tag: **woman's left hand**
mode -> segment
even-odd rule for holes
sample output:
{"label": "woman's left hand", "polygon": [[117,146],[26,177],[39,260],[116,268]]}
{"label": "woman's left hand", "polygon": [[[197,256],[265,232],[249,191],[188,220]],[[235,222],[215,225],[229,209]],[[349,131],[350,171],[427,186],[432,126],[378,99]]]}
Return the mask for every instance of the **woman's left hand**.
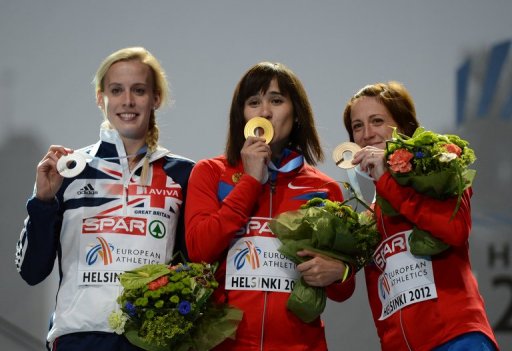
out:
{"label": "woman's left hand", "polygon": [[353,158],[352,163],[356,165],[359,164],[362,171],[367,173],[376,181],[387,171],[385,160],[385,150],[370,146],[366,146],[356,153]]}
{"label": "woman's left hand", "polygon": [[304,280],[309,286],[324,287],[342,279],[343,274],[347,268],[343,262],[309,250],[303,250],[296,253],[300,256],[305,257],[309,256],[311,259],[298,265],[296,269],[301,273]]}

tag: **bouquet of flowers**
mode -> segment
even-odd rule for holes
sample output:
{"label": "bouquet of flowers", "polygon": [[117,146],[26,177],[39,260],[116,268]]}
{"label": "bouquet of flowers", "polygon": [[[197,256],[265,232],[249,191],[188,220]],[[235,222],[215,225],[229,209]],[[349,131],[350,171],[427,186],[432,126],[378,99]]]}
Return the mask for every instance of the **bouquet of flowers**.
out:
{"label": "bouquet of flowers", "polygon": [[[315,198],[310,200],[298,210],[286,212],[271,220],[270,227],[273,233],[279,238],[282,244],[278,251],[297,264],[305,262],[308,258],[298,256],[297,252],[304,249],[310,250],[345,262],[357,271],[371,261],[373,253],[380,239],[372,212],[363,202],[368,211],[356,213],[347,203],[350,199],[344,202],[331,201],[326,199]],[[325,288],[311,287],[301,279],[296,283],[287,303],[287,307],[306,323],[314,320],[323,312],[326,302]]]}
{"label": "bouquet of flowers", "polygon": [[109,324],[116,333],[125,335],[131,343],[146,350],[152,351],[177,350],[181,351],[196,350],[209,350],[227,338],[234,338],[237,327],[242,317],[242,311],[226,305],[217,305],[208,300],[218,284],[214,277],[216,266],[203,263],[181,263],[174,266],[170,266],[163,264],[149,264],[121,274],[120,281],[124,289],[117,301],[121,309],[113,312],[109,317]]}
{"label": "bouquet of flowers", "polygon": [[[468,168],[476,159],[474,152],[469,146],[468,142],[455,135],[440,135],[420,127],[409,137],[399,134],[395,128],[391,138],[386,145],[386,159],[392,176],[400,185],[413,187],[417,192],[439,199],[444,199],[454,196],[459,197],[452,218],[458,210],[464,190],[471,186],[476,172]],[[411,235],[411,253],[423,255],[431,255],[444,251],[448,245],[433,237],[429,233],[416,228]],[[377,195],[377,201],[386,215],[394,215],[398,214],[387,201]]]}

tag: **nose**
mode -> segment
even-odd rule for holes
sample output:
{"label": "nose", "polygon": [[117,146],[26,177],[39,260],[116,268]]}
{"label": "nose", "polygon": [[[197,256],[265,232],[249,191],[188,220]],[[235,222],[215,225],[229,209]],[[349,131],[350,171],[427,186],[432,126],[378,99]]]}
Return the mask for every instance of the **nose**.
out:
{"label": "nose", "polygon": [[365,124],[363,132],[363,138],[366,140],[372,138],[374,135],[373,129],[371,124],[369,123],[367,124]]}
{"label": "nose", "polygon": [[262,117],[267,118],[267,119],[272,117],[271,104],[268,102],[263,102],[260,109],[259,114]]}
{"label": "nose", "polygon": [[136,104],[135,103],[134,97],[131,91],[127,91],[124,93],[123,100],[123,105],[126,106],[132,107]]}

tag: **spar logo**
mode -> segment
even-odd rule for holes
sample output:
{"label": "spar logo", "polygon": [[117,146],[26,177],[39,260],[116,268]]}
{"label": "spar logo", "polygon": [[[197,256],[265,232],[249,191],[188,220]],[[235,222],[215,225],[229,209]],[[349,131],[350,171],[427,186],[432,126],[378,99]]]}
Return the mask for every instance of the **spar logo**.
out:
{"label": "spar logo", "polygon": [[274,236],[268,224],[269,220],[268,218],[258,217],[252,217],[247,223],[245,227],[241,228],[237,233],[238,236]]}
{"label": "spar logo", "polygon": [[157,239],[161,239],[165,237],[166,233],[166,228],[163,222],[159,220],[154,220],[150,223],[149,227],[149,231],[150,235],[151,235]]}
{"label": "spar logo", "polygon": [[396,254],[407,251],[407,239],[406,232],[402,232],[394,235],[382,242],[380,246],[377,249],[374,254],[374,261],[379,268],[383,270],[386,265],[386,260],[390,257]]}
{"label": "spar logo", "polygon": [[146,218],[118,216],[99,216],[83,219],[82,224],[82,234],[111,234],[134,235],[146,236],[147,219]]}
{"label": "spar logo", "polygon": [[261,249],[255,246],[253,242],[249,241],[243,241],[243,245],[245,244],[246,247],[242,247],[239,252],[235,255],[234,260],[235,268],[238,270],[242,269],[246,263],[250,265],[251,269],[255,270],[260,267],[260,259],[259,255],[261,254]]}
{"label": "spar logo", "polygon": [[86,262],[89,266],[93,265],[97,262],[102,262],[104,266],[111,264],[113,261],[113,256],[112,251],[114,248],[114,246],[106,241],[103,237],[96,237],[99,243],[93,246],[87,250],[86,255]]}

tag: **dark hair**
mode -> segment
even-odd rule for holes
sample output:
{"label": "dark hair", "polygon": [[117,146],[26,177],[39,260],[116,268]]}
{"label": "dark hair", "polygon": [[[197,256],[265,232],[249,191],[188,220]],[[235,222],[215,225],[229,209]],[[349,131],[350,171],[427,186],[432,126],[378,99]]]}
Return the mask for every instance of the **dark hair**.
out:
{"label": "dark hair", "polygon": [[391,81],[387,83],[377,83],[365,86],[354,95],[347,104],[344,111],[343,116],[345,127],[350,136],[350,141],[354,142],[351,120],[351,112],[352,106],[356,100],[364,96],[371,97],[375,97],[387,108],[397,125],[399,131],[408,136],[412,135],[419,125],[416,116],[415,106],[411,96],[404,86],[400,83],[395,81]]}
{"label": "dark hair", "polygon": [[240,152],[245,141],[244,132],[245,121],[244,114],[244,106],[247,99],[261,92],[266,93],[272,80],[275,79],[282,94],[289,97],[293,105],[294,123],[289,139],[289,147],[300,151],[309,164],[314,165],[324,158],[315,126],[313,113],[305,89],[295,73],[281,63],[260,62],[249,69],[243,76],[236,87],[233,96],[229,116],[229,127],[225,151],[229,165],[235,165],[241,158]]}

